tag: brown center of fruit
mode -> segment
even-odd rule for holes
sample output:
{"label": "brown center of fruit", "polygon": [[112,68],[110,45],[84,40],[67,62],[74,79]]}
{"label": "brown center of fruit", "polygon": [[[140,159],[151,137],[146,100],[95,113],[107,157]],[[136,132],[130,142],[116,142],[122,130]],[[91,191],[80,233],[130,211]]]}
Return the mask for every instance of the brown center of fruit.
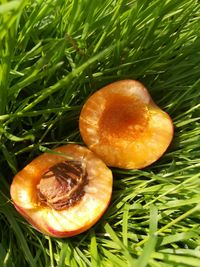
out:
{"label": "brown center of fruit", "polygon": [[118,94],[114,94],[112,98],[106,101],[106,106],[101,117],[99,122],[100,136],[102,141],[106,142],[106,141],[110,142],[110,138],[121,138],[127,140],[134,140],[141,136],[141,135],[145,130],[148,124],[149,120],[149,115],[148,108],[145,103],[144,103],[137,97],[129,96],[125,96]]}
{"label": "brown center of fruit", "polygon": [[61,210],[70,207],[74,205],[79,201],[80,201],[84,194],[84,187],[88,182],[86,170],[82,165],[80,161],[64,161],[53,166],[48,169],[48,171],[43,174],[41,180],[37,186],[38,192],[38,197],[40,202],[49,206],[56,210]]}

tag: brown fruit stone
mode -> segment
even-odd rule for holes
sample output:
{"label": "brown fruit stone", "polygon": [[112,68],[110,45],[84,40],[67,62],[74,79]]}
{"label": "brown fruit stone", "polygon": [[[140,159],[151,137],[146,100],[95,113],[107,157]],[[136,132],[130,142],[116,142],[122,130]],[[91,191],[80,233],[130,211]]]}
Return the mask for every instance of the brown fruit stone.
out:
{"label": "brown fruit stone", "polygon": [[171,142],[173,135],[173,126],[172,121],[168,114],[159,108],[153,101],[148,91],[140,82],[133,80],[122,80],[108,85],[94,93],[85,103],[80,114],[79,125],[81,135],[86,145],[94,152],[109,166],[130,169],[138,169],[143,168],[151,164],[161,157]]}

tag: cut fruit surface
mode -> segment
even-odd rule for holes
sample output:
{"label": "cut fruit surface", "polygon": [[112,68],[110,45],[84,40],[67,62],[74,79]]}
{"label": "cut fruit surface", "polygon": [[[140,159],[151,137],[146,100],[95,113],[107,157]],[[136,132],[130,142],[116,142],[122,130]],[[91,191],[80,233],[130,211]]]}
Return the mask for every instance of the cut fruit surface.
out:
{"label": "cut fruit surface", "polygon": [[87,230],[98,221],[108,206],[112,192],[112,173],[106,166],[103,161],[85,147],[77,145],[66,145],[55,149],[56,154],[45,153],[36,158],[14,177],[11,187],[11,197],[16,208],[26,219],[30,223],[39,231],[50,236],[61,237],[66,237],[75,235]]}
{"label": "cut fruit surface", "polygon": [[173,135],[173,126],[172,121],[168,114],[159,108],[153,101],[148,91],[140,82],[133,80],[122,80],[108,85],[91,95],[84,105],[80,114],[79,125],[81,135],[86,145],[94,152],[109,166],[130,169],[138,169],[143,168],[151,164],[161,157],[168,147],[171,142]]}

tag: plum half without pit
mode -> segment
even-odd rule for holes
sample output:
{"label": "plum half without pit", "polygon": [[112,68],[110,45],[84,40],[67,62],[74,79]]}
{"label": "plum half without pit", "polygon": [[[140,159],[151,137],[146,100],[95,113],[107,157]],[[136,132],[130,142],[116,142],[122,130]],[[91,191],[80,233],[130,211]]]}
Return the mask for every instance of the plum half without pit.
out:
{"label": "plum half without pit", "polygon": [[127,169],[141,169],[151,164],[160,158],[166,150],[171,142],[173,135],[173,124],[169,115],[156,105],[153,101],[147,89],[139,81],[133,80],[122,80],[110,84],[97,91],[88,98],[83,107],[80,114],[79,123],[80,132],[83,140],[88,147],[95,153],[109,166]]}
{"label": "plum half without pit", "polygon": [[85,231],[95,224],[100,218],[108,206],[111,198],[112,190],[112,173],[108,167],[92,152],[85,147],[79,145],[69,144],[57,148],[54,153],[45,153],[37,157],[15,176],[11,185],[11,197],[15,207],[22,216],[39,231],[45,234],[56,237],[67,237],[76,235]]}

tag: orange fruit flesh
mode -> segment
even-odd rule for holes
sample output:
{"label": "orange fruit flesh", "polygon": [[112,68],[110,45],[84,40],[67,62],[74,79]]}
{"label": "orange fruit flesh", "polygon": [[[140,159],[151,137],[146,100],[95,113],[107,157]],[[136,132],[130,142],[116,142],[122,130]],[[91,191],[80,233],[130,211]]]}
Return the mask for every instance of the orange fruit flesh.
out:
{"label": "orange fruit flesh", "polygon": [[109,166],[131,169],[139,169],[148,166],[157,160],[165,151],[171,142],[173,134],[173,127],[172,122],[169,116],[157,106],[153,102],[148,92],[140,82],[129,80],[124,80],[109,85],[101,89],[95,93],[87,100],[82,109],[79,122],[80,130],[81,135],[86,145],[94,152]]}
{"label": "orange fruit flesh", "polygon": [[60,210],[56,210],[50,207],[40,203],[37,194],[37,186],[44,172],[54,165],[67,159],[61,155],[49,154],[45,153],[35,159],[14,177],[11,187],[11,197],[17,210],[39,231],[45,234],[57,237],[66,237],[78,234],[88,229],[97,222],[107,208],[110,201],[112,190],[112,173],[102,161],[90,151],[86,148],[78,145],[66,145],[56,149],[57,152],[60,152],[64,155],[69,155],[77,160],[84,160],[88,177],[88,183],[84,188],[85,193],[78,203],[66,209]]}
{"label": "orange fruit flesh", "polygon": [[102,113],[102,115],[99,121],[99,133],[101,142],[105,142],[111,143],[117,141],[114,139],[124,139],[128,140],[133,141],[141,137],[141,136],[145,131],[148,124],[149,116],[147,107],[139,98],[135,97],[125,96],[118,94],[113,94],[111,99],[107,100],[105,108]]}

